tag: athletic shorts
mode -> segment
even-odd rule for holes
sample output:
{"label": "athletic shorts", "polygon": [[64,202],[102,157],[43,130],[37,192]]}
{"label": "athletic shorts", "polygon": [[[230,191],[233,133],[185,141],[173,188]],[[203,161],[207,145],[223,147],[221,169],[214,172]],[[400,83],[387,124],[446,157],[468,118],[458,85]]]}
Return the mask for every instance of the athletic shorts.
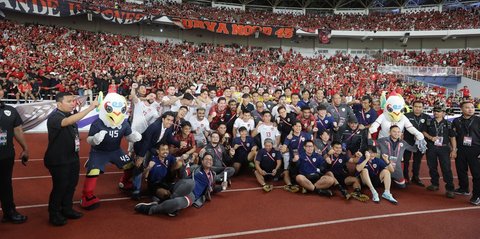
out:
{"label": "athletic shorts", "polygon": [[311,173],[313,174],[303,175],[311,182],[313,183],[311,184],[315,184],[323,175],[322,175],[318,173]]}
{"label": "athletic shorts", "polygon": [[89,158],[85,165],[87,172],[91,171],[93,169],[99,169],[103,173],[105,169],[105,165],[108,163],[111,163],[115,165],[120,169],[121,169],[126,165],[132,162],[131,158],[121,149],[116,150],[111,152],[101,151],[96,150],[92,149],[89,155]]}

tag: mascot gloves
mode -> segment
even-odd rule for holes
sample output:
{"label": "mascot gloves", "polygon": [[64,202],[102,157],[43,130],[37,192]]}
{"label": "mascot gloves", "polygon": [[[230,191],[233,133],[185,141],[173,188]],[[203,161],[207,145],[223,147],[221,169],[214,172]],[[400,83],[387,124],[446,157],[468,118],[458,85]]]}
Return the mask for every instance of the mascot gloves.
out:
{"label": "mascot gloves", "polygon": [[140,141],[142,139],[142,135],[138,132],[134,131],[129,135],[127,136],[127,140],[130,142],[134,143]]}
{"label": "mascot gloves", "polygon": [[104,140],[105,136],[108,132],[105,130],[101,130],[100,132],[96,133],[93,137],[93,145],[98,145]]}
{"label": "mascot gloves", "polygon": [[421,139],[423,140],[416,140],[415,144],[416,144],[420,152],[423,154],[426,152],[427,148],[427,144],[425,140],[426,139]]}

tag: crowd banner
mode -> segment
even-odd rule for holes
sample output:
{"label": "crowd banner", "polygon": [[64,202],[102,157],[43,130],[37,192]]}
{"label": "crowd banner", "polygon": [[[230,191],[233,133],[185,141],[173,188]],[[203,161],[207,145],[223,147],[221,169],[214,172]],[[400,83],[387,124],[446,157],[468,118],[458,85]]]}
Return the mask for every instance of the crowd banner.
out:
{"label": "crowd banner", "polygon": [[280,27],[230,23],[202,20],[183,18],[174,18],[163,15],[154,15],[141,11],[130,11],[108,7],[99,6],[95,6],[91,4],[67,0],[0,0],[0,9],[6,9],[29,14],[33,14],[57,17],[66,17],[85,14],[90,14],[94,16],[116,24],[132,24],[146,21],[150,21],[169,24],[173,24],[183,29],[196,29],[207,30],[215,33],[227,35],[242,36],[253,36],[258,37],[260,34],[284,39],[289,39],[293,37],[295,33],[295,28],[291,27]]}
{"label": "crowd banner", "polygon": [[66,17],[85,14],[91,14],[111,22],[119,24],[131,24],[150,19],[150,15],[142,12],[131,11],[91,5],[79,2],[63,0],[0,0],[0,9],[7,9],[23,13],[59,17]]}
{"label": "crowd banner", "polygon": [[100,16],[103,19],[110,22],[120,24],[132,24],[144,21],[150,19],[150,15],[142,12],[130,11],[126,11],[122,10],[103,7],[89,6],[88,5],[88,10],[92,12],[93,16],[94,15]]}
{"label": "crowd banner", "polygon": [[44,102],[32,103],[17,105],[15,108],[19,114],[23,122],[23,130],[26,131],[30,130],[36,127],[46,120],[51,113],[57,108],[55,102],[50,101],[48,102]]}
{"label": "crowd banner", "polygon": [[240,24],[220,22],[204,20],[189,19],[185,19],[171,18],[172,22],[176,25],[184,29],[198,29],[207,30],[211,32],[228,35],[241,36],[251,36],[255,34],[262,34],[268,36],[275,36],[278,38],[284,38],[288,39],[294,37],[295,29],[292,27],[282,27],[262,26],[256,25]]}

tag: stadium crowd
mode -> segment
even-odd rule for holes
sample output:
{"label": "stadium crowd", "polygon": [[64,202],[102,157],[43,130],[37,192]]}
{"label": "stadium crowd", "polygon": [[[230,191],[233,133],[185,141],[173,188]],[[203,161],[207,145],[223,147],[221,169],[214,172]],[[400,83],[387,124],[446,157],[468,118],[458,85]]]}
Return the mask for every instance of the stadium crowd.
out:
{"label": "stadium crowd", "polygon": [[[70,116],[72,94],[87,95],[92,99],[99,92],[116,92],[131,99],[130,124],[123,120],[119,128],[107,126],[102,116],[91,125],[87,141],[92,148],[88,163],[81,204],[85,208],[98,206],[99,198],[94,195],[96,181],[108,160],[126,171],[118,186],[123,190],[131,190],[131,197],[137,200],[146,195],[151,196],[152,202],[136,204],[135,209],[138,213],[176,215],[180,211],[192,205],[199,208],[215,193],[226,189],[239,174],[253,174],[265,192],[273,191],[272,181],[283,181],[285,191],[308,193],[331,197],[336,193],[346,200],[352,198],[365,202],[371,198],[376,203],[385,200],[394,204],[398,203],[390,189],[394,184],[404,189],[407,184],[426,187],[419,177],[420,161],[426,151],[431,180],[427,190],[438,191],[440,185],[436,162],[440,162],[446,187],[445,197],[453,199],[456,195],[471,196],[470,203],[480,206],[480,175],[472,169],[474,188],[470,193],[467,162],[478,149],[479,122],[474,114],[474,104],[467,88],[459,95],[445,95],[445,91],[403,81],[395,76],[377,73],[378,60],[339,54],[329,57],[319,55],[309,58],[295,52],[278,49],[261,49],[238,46],[226,46],[161,43],[133,37],[73,30],[61,27],[23,25],[1,20],[0,70],[1,93],[16,98],[56,98],[57,106],[62,106],[48,120],[57,120],[59,127],[66,121],[73,125],[96,107],[97,102],[80,112]],[[403,107],[381,109],[379,95],[383,91],[392,92],[389,96],[403,95],[407,103],[413,105],[413,111],[387,128],[384,124],[386,114],[402,112]],[[82,215],[70,206],[67,212],[50,207],[50,223],[57,226],[66,225],[67,219],[79,219]],[[451,124],[445,120],[446,104],[461,106],[463,117],[471,122],[465,131],[461,117]],[[102,109],[108,114],[119,115],[126,112],[126,106],[121,104],[121,112],[113,112],[118,105],[107,102]],[[454,188],[450,159],[456,159],[460,187]],[[72,152],[78,156],[79,137],[65,131],[72,144]],[[122,135],[131,143],[127,155],[119,148]],[[27,219],[11,212],[4,220],[20,223]],[[421,157],[413,160],[413,170],[409,170],[410,156],[418,150]],[[434,119],[424,113],[425,106],[433,106]],[[404,152],[410,152],[405,158],[403,170],[401,164]],[[381,124],[382,131],[377,135],[376,131]],[[460,150],[457,158],[457,142]],[[51,197],[50,204],[56,203]]]}
{"label": "stadium crowd", "polygon": [[387,51],[383,53],[383,56],[392,59],[395,65],[408,65],[425,67],[428,66],[453,67],[463,67],[464,75],[480,80],[480,51],[476,50],[463,50],[444,52],[439,52],[437,48],[429,52],[421,51],[423,52],[411,51]]}
{"label": "stadium crowd", "polygon": [[0,80],[8,98],[18,99],[51,99],[56,92],[72,92],[76,94],[94,96],[100,91],[106,92],[110,84],[115,84],[120,94],[128,95],[133,81],[146,85],[148,91],[162,94],[168,85],[174,85],[177,90],[176,94],[180,94],[192,85],[202,84],[210,90],[217,90],[215,94],[222,95],[225,88],[234,87],[238,90],[245,85],[259,90],[260,94],[266,93],[272,95],[278,87],[298,94],[301,90],[308,90],[313,94],[315,89],[322,88],[328,100],[336,93],[341,93],[348,102],[367,94],[376,92],[397,90],[404,95],[409,104],[418,98],[425,98],[431,107],[435,99],[440,97],[451,106],[458,106],[463,95],[445,95],[445,88],[431,88],[414,83],[404,82],[393,75],[380,74],[375,71],[379,61],[365,57],[361,58],[340,54],[330,57],[319,55],[311,58],[305,57],[292,51],[268,50],[237,46],[194,45],[189,43],[176,44],[148,41],[134,37],[74,30],[65,28],[34,25],[21,25],[7,21],[1,21],[0,28],[3,32],[0,49]]}
{"label": "stadium crowd", "polygon": [[242,11],[236,9],[214,8],[191,3],[184,3],[180,4],[172,2],[154,2],[143,5],[116,1],[94,0],[85,0],[85,4],[90,4],[94,6],[102,6],[126,10],[139,11],[143,11],[155,15],[164,15],[172,17],[208,20],[233,23],[250,24],[269,26],[284,26],[314,30],[319,28],[323,28],[336,30],[383,31],[416,30],[441,30],[464,29],[476,29],[480,27],[480,14],[478,8],[471,10],[467,10],[461,9],[449,11],[437,12],[422,11],[409,13],[371,13],[367,15],[347,14],[348,15],[334,14],[308,14],[304,15],[286,14],[279,14],[265,11],[251,10]]}

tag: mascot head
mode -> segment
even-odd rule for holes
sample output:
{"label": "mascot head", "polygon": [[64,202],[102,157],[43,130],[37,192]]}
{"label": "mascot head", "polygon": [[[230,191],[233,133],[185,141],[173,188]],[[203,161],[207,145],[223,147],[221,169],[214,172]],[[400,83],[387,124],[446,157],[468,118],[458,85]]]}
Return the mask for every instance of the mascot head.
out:
{"label": "mascot head", "polygon": [[125,97],[122,96],[116,93],[108,93],[104,99],[100,93],[99,100],[99,117],[106,126],[110,128],[120,128],[122,124],[125,119],[127,108],[127,103]]}
{"label": "mascot head", "polygon": [[405,102],[402,96],[396,93],[397,92],[393,92],[391,93],[390,93],[388,98],[385,102],[383,109],[384,109],[384,112],[392,122],[399,122],[405,110],[404,111]]}

